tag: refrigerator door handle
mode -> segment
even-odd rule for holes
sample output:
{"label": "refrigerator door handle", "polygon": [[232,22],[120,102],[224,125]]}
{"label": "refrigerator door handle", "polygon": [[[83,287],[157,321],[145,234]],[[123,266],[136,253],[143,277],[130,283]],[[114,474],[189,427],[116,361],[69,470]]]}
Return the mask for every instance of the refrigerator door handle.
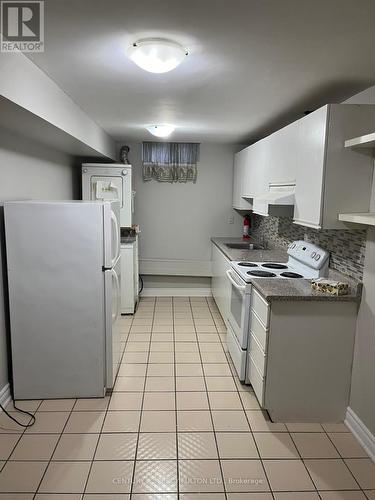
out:
{"label": "refrigerator door handle", "polygon": [[115,282],[116,295],[116,299],[115,301],[116,305],[116,309],[114,314],[112,316],[113,324],[118,319],[120,310],[119,297],[120,299],[120,285],[118,276],[115,270],[113,268],[111,271]]}
{"label": "refrigerator door handle", "polygon": [[111,219],[115,233],[116,237],[115,242],[116,240],[115,249],[116,247],[116,252],[114,258],[113,256],[112,264],[114,265],[118,259],[118,258],[120,254],[120,247],[119,242],[120,244],[119,235],[119,228],[118,221],[116,215],[112,210],[111,212]]}

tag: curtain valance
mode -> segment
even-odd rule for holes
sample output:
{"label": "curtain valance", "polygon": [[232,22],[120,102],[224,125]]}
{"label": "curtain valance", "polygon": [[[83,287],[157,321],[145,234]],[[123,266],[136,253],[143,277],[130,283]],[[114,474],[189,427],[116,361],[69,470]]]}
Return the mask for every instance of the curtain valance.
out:
{"label": "curtain valance", "polygon": [[160,182],[196,182],[197,176],[197,163],[199,162],[200,144],[196,143],[149,142],[143,142],[142,147],[143,177],[144,182],[154,179]]}

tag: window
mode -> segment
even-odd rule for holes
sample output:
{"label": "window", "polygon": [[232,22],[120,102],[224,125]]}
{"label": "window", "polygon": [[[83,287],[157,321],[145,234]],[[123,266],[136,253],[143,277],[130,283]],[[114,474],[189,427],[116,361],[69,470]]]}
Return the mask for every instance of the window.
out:
{"label": "window", "polygon": [[156,180],[160,182],[168,182],[172,183],[177,182],[183,183],[190,182],[196,182],[197,178],[197,163],[199,162],[200,144],[196,143],[149,142],[143,142],[142,148],[143,178],[144,181]]}

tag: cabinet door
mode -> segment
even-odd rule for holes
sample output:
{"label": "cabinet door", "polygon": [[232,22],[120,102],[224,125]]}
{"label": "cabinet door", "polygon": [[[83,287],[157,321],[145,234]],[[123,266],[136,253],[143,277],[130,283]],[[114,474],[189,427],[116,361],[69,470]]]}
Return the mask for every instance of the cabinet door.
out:
{"label": "cabinet door", "polygon": [[291,183],[296,181],[296,172],[298,163],[297,156],[297,149],[299,137],[299,123],[296,121],[272,134],[267,139],[267,143],[265,163],[266,164],[268,181],[274,183]]}
{"label": "cabinet door", "polygon": [[244,191],[244,187],[245,173],[247,166],[246,160],[247,156],[247,148],[235,154],[234,161],[233,189],[233,197],[232,204],[233,208],[241,210],[251,210],[252,207],[250,203],[242,198]]}
{"label": "cabinet door", "polygon": [[244,186],[243,193],[248,198],[253,199],[257,196],[264,194],[268,190],[269,178],[268,180],[269,172],[269,163],[268,159],[269,151],[269,137],[266,137],[246,149],[247,154],[246,157],[246,166],[244,180]]}
{"label": "cabinet door", "polygon": [[297,165],[294,222],[304,226],[320,229],[322,225],[323,193],[326,142],[328,111],[328,106],[325,106],[310,114],[298,121],[298,131],[299,139],[296,146]]}
{"label": "cabinet door", "polygon": [[219,251],[216,246],[212,243],[212,270],[211,287],[211,291],[216,303],[218,302],[219,286]]}
{"label": "cabinet door", "polygon": [[134,287],[135,283],[134,276],[134,247],[132,244],[128,244],[121,247],[121,272],[122,276],[121,285],[121,314],[134,314],[134,296],[135,292]]}
{"label": "cabinet door", "polygon": [[212,284],[211,284],[213,296],[225,323],[228,316],[230,304],[230,294],[231,286],[226,274],[226,271],[231,268],[230,262],[218,248],[213,243],[212,250]]}

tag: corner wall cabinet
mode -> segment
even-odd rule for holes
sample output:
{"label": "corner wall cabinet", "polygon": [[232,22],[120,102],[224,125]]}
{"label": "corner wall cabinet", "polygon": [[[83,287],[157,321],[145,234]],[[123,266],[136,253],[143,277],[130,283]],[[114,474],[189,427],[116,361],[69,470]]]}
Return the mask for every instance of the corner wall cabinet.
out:
{"label": "corner wall cabinet", "polygon": [[[254,197],[264,194],[269,190],[270,183],[296,181],[295,194],[294,223],[317,229],[339,229],[345,227],[344,221],[339,219],[339,213],[367,212],[369,208],[373,171],[373,158],[369,155],[359,154],[356,150],[345,147],[345,140],[349,137],[366,133],[374,128],[375,120],[375,105],[330,104],[323,107],[236,154],[246,153],[245,157],[246,161],[241,170],[242,180],[235,179],[235,183],[242,186],[241,190],[242,196],[250,193]],[[263,148],[262,154],[257,153]],[[238,160],[236,155],[235,167]]]}

